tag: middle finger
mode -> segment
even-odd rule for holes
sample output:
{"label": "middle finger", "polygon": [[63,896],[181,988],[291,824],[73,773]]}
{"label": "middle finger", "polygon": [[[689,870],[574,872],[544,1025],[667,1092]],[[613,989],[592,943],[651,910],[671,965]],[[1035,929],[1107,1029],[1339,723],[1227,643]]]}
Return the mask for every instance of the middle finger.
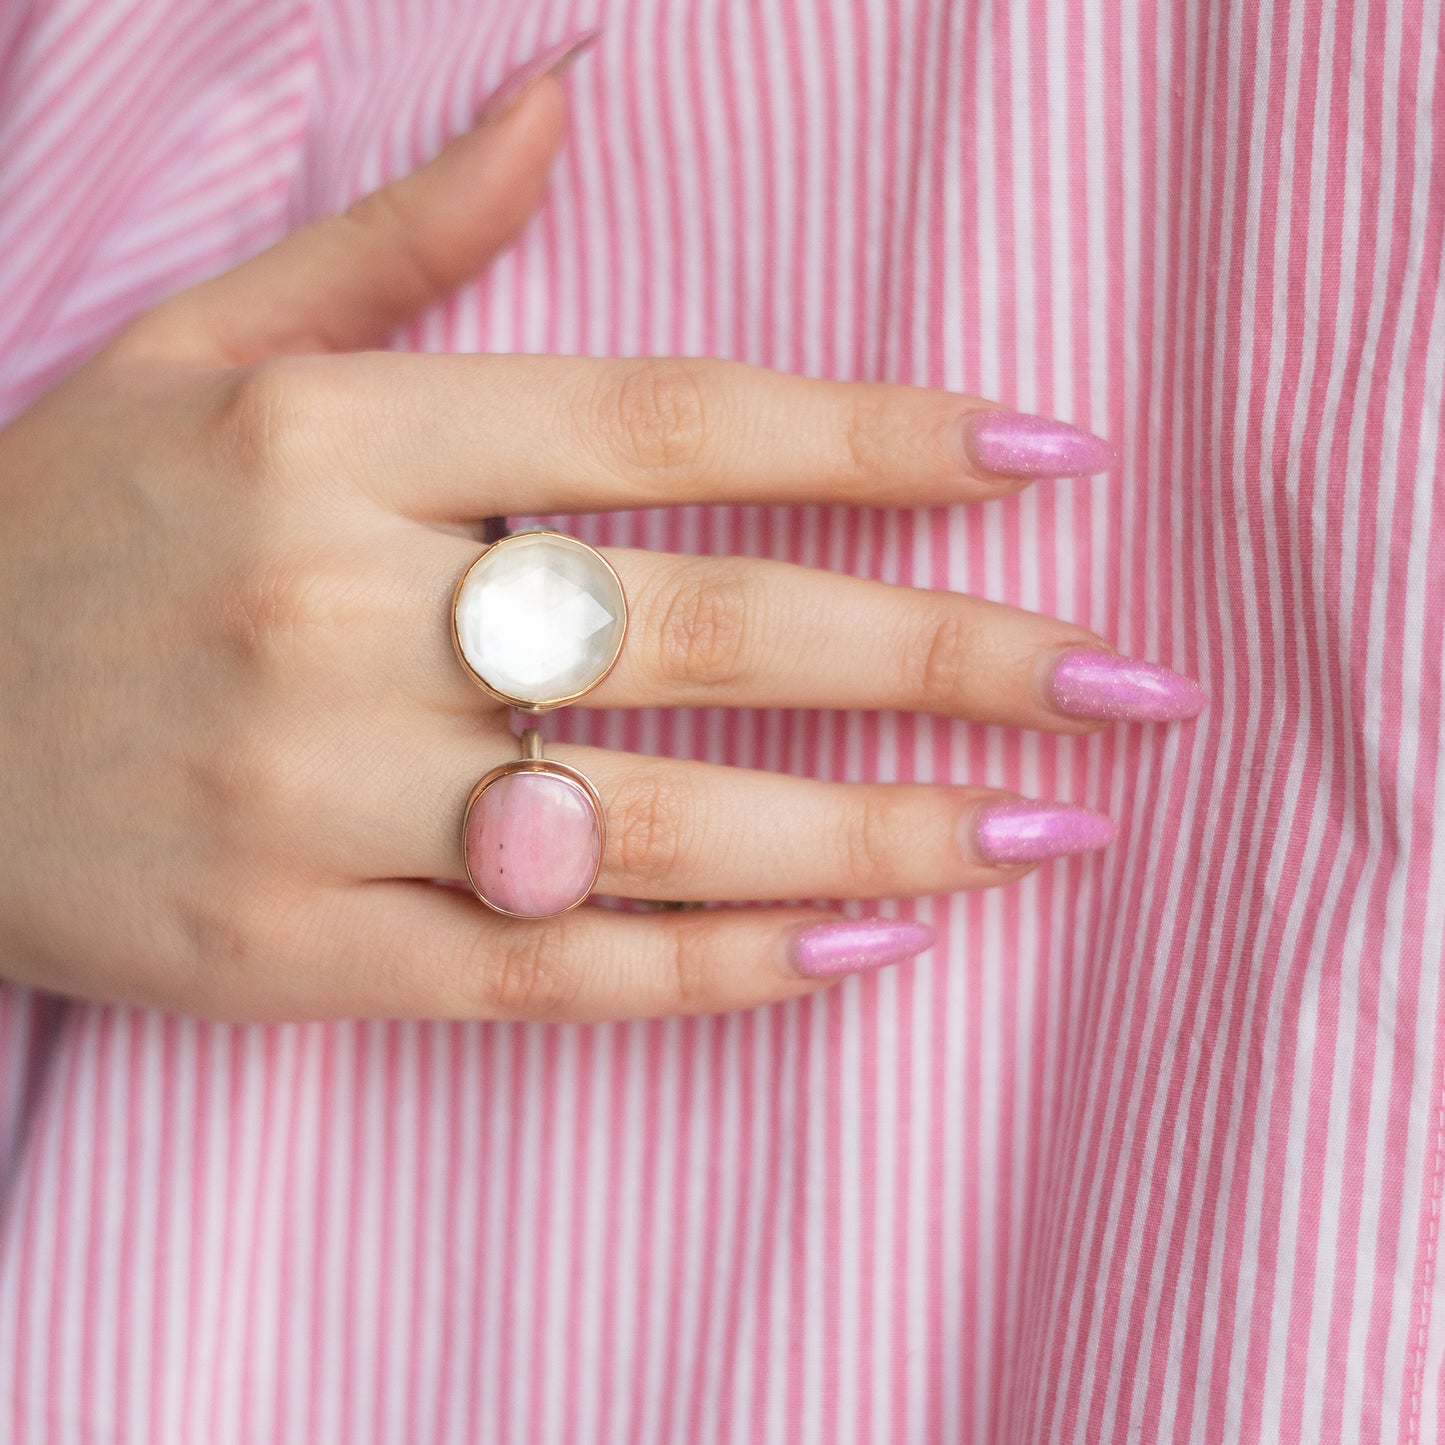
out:
{"label": "middle finger", "polygon": [[[1088,733],[1121,716],[1159,720],[1194,716],[1205,702],[1194,680],[1153,664],[1122,657],[1099,635],[1055,618],[952,591],[906,587],[772,560],[732,557],[688,557],[630,549],[600,549],[621,579],[629,604],[629,630],[615,668],[586,698],[586,705],[607,708],[697,706],[916,711],[985,723],[1066,733]],[[478,554],[476,546],[446,537],[434,548],[433,585],[416,590],[392,640],[391,675],[412,671],[415,686],[446,712],[475,712],[481,694],[457,662],[448,631],[454,584]]]}

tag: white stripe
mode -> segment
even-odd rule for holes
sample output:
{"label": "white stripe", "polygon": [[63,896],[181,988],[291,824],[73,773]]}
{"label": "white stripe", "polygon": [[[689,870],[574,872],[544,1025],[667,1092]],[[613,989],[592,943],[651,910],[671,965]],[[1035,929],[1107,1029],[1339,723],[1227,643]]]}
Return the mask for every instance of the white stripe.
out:
{"label": "white stripe", "polygon": [[[539,1343],[545,1385],[540,1399],[532,1399],[535,1438],[541,1441],[563,1440],[562,1411],[565,1389],[574,1364],[569,1355],[567,1335],[572,1319],[572,1294],[582,1262],[575,1258],[572,1247],[573,1218],[577,1212],[590,1208],[591,1201],[580,1192],[573,1141],[576,1136],[580,1079],[578,1064],[579,1037],[576,1030],[556,1030],[553,1038],[556,1054],[551,1073],[554,1094],[553,1115],[539,1144],[547,1155],[550,1172],[548,1197],[539,1201],[539,1220],[545,1210],[547,1269],[544,1292],[539,1286],[537,1306],[546,1329]],[[524,1379],[517,1382],[530,1391],[530,1382]]]}
{"label": "white stripe", "polygon": [[[531,1390],[528,1367],[535,1331],[536,1305],[533,1269],[538,1247],[538,1219],[541,1203],[539,1179],[541,1142],[535,1123],[542,1115],[545,1086],[542,1030],[536,1025],[498,1024],[495,1031],[508,1035],[518,1082],[511,1099],[510,1138],[516,1141],[509,1156],[516,1159],[515,1172],[503,1174],[504,1192],[511,1204],[505,1232],[492,1238],[506,1241],[505,1251],[514,1274],[512,1290],[504,1297],[499,1293],[504,1283],[500,1270],[498,1282],[501,1327],[509,1337],[510,1375],[507,1398],[511,1416],[502,1420],[506,1439],[526,1439],[526,1420],[531,1408]],[[494,1381],[503,1379],[500,1363]],[[499,1157],[494,1167],[508,1168]]]}
{"label": "white stripe", "polygon": [[479,1335],[473,1366],[480,1382],[475,1394],[483,1431],[498,1423],[494,1384],[501,1379],[500,1347],[504,1332],[511,1331],[501,1260],[514,1248],[508,1231],[507,1202],[514,1183],[507,1172],[512,1130],[520,1125],[525,1094],[511,1083],[515,1054],[521,1043],[518,1031],[492,1024],[486,1028],[480,1046],[485,1066],[483,1090],[488,1114],[485,1136],[491,1150],[486,1162],[487,1177],[483,1229],[479,1250],[483,1266],[475,1286],[480,1294]]}
{"label": "white stripe", "polygon": [[[392,1310],[377,1330],[387,1360],[406,1361],[420,1322],[402,1307],[409,1297],[425,1307],[423,1297],[416,1291],[417,1251],[415,1240],[424,1236],[419,1222],[418,1179],[426,1177],[419,1145],[418,1110],[431,1107],[430,1097],[425,1103],[418,1097],[421,1085],[418,1020],[402,1020],[388,1025],[388,1052],[395,1040],[395,1066],[388,1071],[394,1093],[390,1106],[394,1121],[390,1157],[412,1160],[411,1167],[394,1171],[389,1214],[382,1239]],[[425,1395],[407,1369],[384,1369],[380,1407],[371,1416],[383,1439],[400,1437],[408,1429],[417,1394]],[[445,1120],[433,1117],[433,1127]],[[262,1318],[275,1316],[267,1309]]]}
{"label": "white stripe", "polygon": [[[297,1384],[307,1380],[306,1371],[295,1369],[295,1358],[305,1358],[310,1346],[310,1328],[316,1305],[317,1259],[320,1246],[317,1228],[322,1182],[321,1068],[324,1024],[297,1025],[299,1057],[291,1093],[281,1095],[280,1108],[285,1128],[295,1129],[293,1177],[287,1181],[293,1214],[286,1223],[286,1244],[292,1252],[291,1294],[273,1306],[288,1316],[293,1358],[279,1361],[278,1389],[269,1418],[261,1416],[267,1440],[299,1441],[307,1437],[303,1418],[308,1396]],[[179,1200],[191,1171],[178,1151],[173,1172],[172,1192]],[[179,1065],[192,1041],[192,1029],[178,1029],[177,1077],[185,1077]],[[182,1398],[185,1386],[176,1369],[174,1379],[168,1379],[169,1398]],[[172,1255],[172,1282],[183,1256],[176,1246],[168,1246]],[[183,1311],[173,1308],[169,1312],[173,1325],[183,1323]],[[174,1343],[167,1353],[177,1364],[180,1358]],[[176,1208],[172,1215],[186,1215],[185,1208]],[[144,1431],[136,1431],[137,1440],[144,1438]]]}
{"label": "white stripe", "polygon": [[352,1211],[357,1165],[351,1145],[355,1110],[360,1101],[357,1061],[362,1027],[356,1025],[334,1030],[331,1036],[333,1085],[328,1094],[328,1132],[322,1142],[329,1207],[322,1242],[320,1333],[323,1339],[320,1358],[312,1363],[317,1381],[313,1388],[320,1438],[327,1445],[343,1445],[340,1427],[340,1392],[343,1364],[347,1349],[349,1321],[345,1313],[346,1252],[349,1235],[356,1226]]}
{"label": "white stripe", "polygon": [[[758,1187],[742,1203],[743,1229],[739,1263],[739,1301],[738,1356],[725,1389],[730,1399],[734,1430],[730,1439],[738,1445],[753,1445],[750,1433],[754,1390],[761,1387],[754,1378],[752,1341],[759,1324],[766,1273],[761,1262],[769,1201]],[[750,1055],[743,1067],[751,1073],[752,1089],[741,1103],[747,1117],[752,1121],[751,1154],[745,1174],[760,1184],[765,1174],[769,1140],[767,1126],[772,1076],[785,1070],[783,1050],[768,1047],[782,1020],[775,1010],[753,1016],[750,1039],[739,1041],[750,1046]]]}
{"label": "white stripe", "polygon": [[186,1349],[196,1322],[189,1316],[195,1283],[190,1270],[192,1236],[199,1223],[192,1211],[192,1189],[200,1164],[194,1147],[197,1125],[195,1081],[200,1075],[196,1027],[182,1024],[173,1033],[173,1078],[189,1082],[164,1101],[165,1123],[171,1146],[170,1173],[161,1183],[170,1197],[166,1237],[158,1246],[166,1261],[168,1290],[159,1302],[160,1320],[156,1343],[165,1367],[159,1372],[161,1395],[154,1408],[162,1426],[156,1433],[163,1440],[185,1439],[184,1407],[191,1389],[185,1370]]}
{"label": "white stripe", "polygon": [[[965,978],[953,968],[946,949],[949,936],[961,933],[957,910],[924,899],[917,916],[938,927],[940,942],[932,967],[950,972],[942,995],[948,1010],[944,1027],[949,1057],[932,1062],[945,1140],[961,1141],[972,1104],[965,1092],[969,1061]],[[954,322],[938,329],[943,369],[941,385],[960,391],[970,384],[964,344],[963,270],[960,255],[966,210],[962,185],[943,186],[940,220],[947,242],[939,283],[942,312]],[[947,69],[949,84],[941,105],[942,142],[947,175],[960,175],[974,117],[964,112],[969,90],[963,61],[969,51],[966,8],[952,6],[945,44],[952,60]],[[961,1228],[944,1227],[938,1245],[938,1267],[942,1274],[939,1357],[950,1362],[965,1358],[964,1336],[965,1288],[971,1262],[964,1253]],[[953,586],[967,583],[961,518],[950,517],[945,525],[945,566],[942,578],[930,577],[927,561],[932,530],[922,514],[914,520],[914,550],[920,560],[918,581]],[[921,780],[938,782],[933,763],[940,736],[950,741],[945,764],[950,778],[968,776],[966,748],[946,720],[922,717],[917,728]],[[941,1220],[964,1221],[968,1163],[962,1148],[954,1142],[935,1165]],[[938,1430],[943,1440],[963,1439],[963,1368],[948,1367],[931,1383],[938,1396]],[[842,1032],[844,1053],[840,1062],[846,1076],[857,1068],[851,1056],[856,1028],[845,1014]],[[845,1231],[840,1238],[841,1259],[857,1259],[856,1248]],[[847,1396],[839,1401],[840,1424],[856,1425]],[[864,1165],[843,1151],[849,1177],[857,1178]],[[840,1350],[840,1376],[851,1387],[853,1374]],[[857,1338],[850,1319],[844,1310],[842,1340]],[[841,262],[840,276],[857,274],[856,263]],[[856,1429],[839,1445],[857,1445]],[[841,73],[855,74],[855,63],[848,63]],[[844,1301],[856,1291],[839,1290]],[[988,948],[985,956],[998,957],[997,949]],[[842,167],[851,180],[853,165]],[[845,1138],[851,1136],[844,1113]],[[857,1271],[843,1271],[845,1281]],[[855,213],[856,203],[842,214]]]}
{"label": "white stripe", "polygon": [[[116,1334],[120,1315],[120,1250],[101,1246],[100,1240],[118,1237],[118,1226],[126,1211],[126,1183],[131,1161],[126,1159],[126,1118],[130,1107],[129,1054],[134,1045],[122,1013],[104,1022],[114,1041],[103,1075],[97,1048],[98,1103],[92,1128],[82,1135],[96,1155],[87,1162],[87,1171],[95,1181],[92,1194],[76,1194],[88,1227],[74,1238],[78,1277],[91,1264],[84,1296],[88,1307],[78,1312],[82,1330],[94,1341],[95,1356],[91,1374],[80,1381],[76,1399],[85,1399],[96,1419],[116,1420],[117,1380]],[[94,1166],[103,1149],[107,1166],[103,1174]]]}
{"label": "white stripe", "polygon": [[[611,1322],[603,1317],[605,1262],[614,1246],[606,1233],[606,1207],[617,1173],[609,1121],[609,1104],[613,1088],[612,1065],[616,1035],[621,1025],[603,1024],[592,1030],[592,1063],[584,1097],[588,1099],[588,1175],[592,1188],[585,1204],[584,1260],[579,1261],[578,1291],[571,1306],[581,1320],[578,1349],[581,1361],[601,1361],[604,1333],[609,1332]],[[576,1421],[579,1438],[602,1439],[598,1397],[600,1370],[595,1367],[576,1371]]]}
{"label": "white stripe", "polygon": [[697,1416],[710,1441],[724,1442],[721,1424],[724,1400],[731,1379],[732,1345],[727,1329],[727,1313],[734,1273],[741,1265],[745,1207],[737,1197],[739,1191],[728,1187],[735,1176],[731,1169],[722,1172],[717,1191],[708,1189],[711,1173],[705,1162],[709,1157],[726,1161],[739,1160],[744,1103],[739,1082],[742,1074],[742,1018],[736,1014],[724,1021],[718,1036],[719,1074],[725,1082],[717,1100],[716,1129],[712,1139],[699,1141],[700,1148],[710,1149],[710,1154],[700,1153],[697,1174],[717,1223],[717,1235],[707,1263],[711,1276],[711,1317],[707,1320],[709,1351],[704,1357]]}
{"label": "white stripe", "polygon": [[[630,1122],[640,1135],[651,1138],[653,1158],[648,1233],[639,1243],[639,1280],[645,1275],[649,1287],[645,1299],[640,1284],[635,1291],[640,1320],[638,1354],[632,1377],[643,1377],[641,1417],[633,1420],[633,1438],[648,1440],[660,1438],[661,1419],[666,1393],[677,1385],[663,1374],[670,1342],[666,1330],[667,1306],[678,1285],[673,1266],[678,1220],[669,1182],[675,1175],[680,1131],[686,1125],[679,1115],[677,1090],[668,1088],[649,1096]],[[674,1080],[683,1066],[676,1019],[641,1025],[637,1039],[639,1058],[649,1074]],[[655,1038],[661,1063],[654,1074],[647,1060]]]}

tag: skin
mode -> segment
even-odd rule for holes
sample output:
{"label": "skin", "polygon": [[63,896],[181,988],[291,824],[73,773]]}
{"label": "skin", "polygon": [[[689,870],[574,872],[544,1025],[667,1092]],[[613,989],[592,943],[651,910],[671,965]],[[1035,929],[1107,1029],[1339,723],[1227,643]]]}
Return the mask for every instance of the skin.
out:
{"label": "skin", "polygon": [[[426,167],[147,312],[0,433],[0,752],[6,784],[7,865],[0,873],[0,960],[9,979],[67,994],[233,1020],[392,1016],[590,1020],[736,1009],[818,990],[786,964],[798,928],[836,915],[791,906],[639,914],[590,906],[542,923],[511,921],[428,879],[461,879],[460,814],[476,777],[517,750],[506,715],[467,680],[452,653],[445,618],[484,517],[707,503],[926,505],[982,503],[1028,485],[971,474],[957,441],[963,417],[990,403],[938,390],[807,380],[725,362],[403,354],[369,349],[484,267],[534,212],[566,125],[561,87],[544,79],[503,117],[462,136]],[[1078,626],[956,593],[907,589],[763,560],[689,558],[620,550],[607,553],[629,592],[633,622],[619,666],[586,701],[596,707],[707,705],[901,709],[1074,735],[1106,726],[1051,712],[1043,688],[1050,662],[1067,646],[1113,647]],[[1031,867],[988,865],[968,843],[972,815],[999,791],[962,785],[836,784],[559,744],[548,753],[586,771],[606,802],[610,828],[599,893],[678,900],[923,895],[1008,884]],[[861,635],[874,665],[855,665]]]}

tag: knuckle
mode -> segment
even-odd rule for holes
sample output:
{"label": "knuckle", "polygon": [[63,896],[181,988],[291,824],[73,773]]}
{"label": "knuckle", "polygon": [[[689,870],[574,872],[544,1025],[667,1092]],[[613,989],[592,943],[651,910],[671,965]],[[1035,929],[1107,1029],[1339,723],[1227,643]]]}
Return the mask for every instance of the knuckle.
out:
{"label": "knuckle", "polygon": [[178,955],[187,974],[198,983],[206,983],[213,989],[220,979],[246,972],[253,968],[260,941],[260,930],[254,901],[248,891],[235,887],[218,891],[208,890],[205,896],[177,913]]}
{"label": "knuckle", "polygon": [[958,474],[960,463],[958,442],[959,414],[955,399],[905,391],[899,388],[866,384],[853,386],[843,414],[842,439],[846,479],[856,500],[875,506],[897,505],[917,499],[920,490],[933,490]]}
{"label": "knuckle", "polygon": [[306,789],[304,773],[262,708],[254,725],[230,728],[186,765],[188,787],[208,821],[207,834],[217,866],[223,872],[232,870],[238,861],[267,854],[278,833],[290,830],[296,821]]}
{"label": "knuckle", "polygon": [[735,684],[742,680],[748,649],[749,623],[756,601],[742,577],[722,570],[715,564],[688,567],[670,581],[671,595],[662,611],[657,638],[657,661],[661,679],[672,684]]}
{"label": "knuckle", "polygon": [[344,233],[347,249],[354,252],[358,244],[367,249],[384,249],[392,285],[405,288],[414,306],[419,306],[432,296],[452,288],[456,280],[436,259],[423,228],[417,227],[414,215],[403,202],[395,186],[382,186],[361,196],[337,214],[337,220]]}
{"label": "knuckle", "polygon": [[950,607],[940,615],[927,618],[917,645],[908,649],[905,655],[916,659],[913,690],[921,707],[929,712],[952,713],[964,693],[964,678],[976,667],[985,643],[981,628],[965,614]]}
{"label": "knuckle", "polygon": [[855,481],[871,484],[890,471],[887,461],[892,451],[890,445],[889,408],[881,395],[870,386],[851,390],[844,414],[842,433],[847,463]]}
{"label": "knuckle", "polygon": [[680,1012],[689,1013],[704,1011],[715,1005],[715,991],[710,985],[710,946],[712,941],[714,920],[706,918],[683,919],[661,936],[661,946],[664,950],[664,974],[670,981],[675,1002]]}
{"label": "knuckle", "polygon": [[618,873],[631,884],[645,888],[661,886],[678,875],[691,846],[692,810],[685,790],[674,781],[660,777],[630,779],[615,791],[608,810],[608,841]]}
{"label": "knuckle", "polygon": [[183,999],[186,1012],[208,1017],[238,1016],[260,982],[284,951],[284,931],[278,927],[279,905],[247,870],[235,869],[226,878],[212,878],[171,910],[167,935],[155,958],[157,995],[172,1004]]}
{"label": "knuckle", "polygon": [[705,452],[709,425],[705,366],[683,358],[624,364],[614,379],[604,385],[597,418],[599,434],[624,470],[669,473],[695,466]]}
{"label": "knuckle", "polygon": [[582,971],[570,956],[561,930],[554,924],[525,924],[510,931],[500,955],[489,955],[481,966],[483,1010],[496,1018],[554,1021],[565,1019],[573,1011],[583,984]]}
{"label": "knuckle", "polygon": [[298,906],[304,899],[304,892],[245,870],[236,870],[228,883],[211,882],[203,897],[178,912],[175,929],[178,942],[165,983],[165,995],[173,1009],[180,998],[187,1014],[224,1022],[257,1022],[273,1017],[276,984],[308,942],[307,930],[299,924]]}
{"label": "knuckle", "polygon": [[846,820],[844,827],[842,861],[847,882],[854,893],[883,896],[889,893],[900,870],[900,858],[907,856],[905,829],[900,826],[900,811],[892,799],[870,794],[861,799]]}
{"label": "knuckle", "polygon": [[272,560],[239,568],[223,594],[221,610],[222,630],[234,651],[258,661],[293,657],[300,650],[332,636],[339,624],[336,590],[324,573],[299,561]]}
{"label": "knuckle", "polygon": [[251,488],[291,482],[302,470],[296,466],[301,442],[316,429],[314,397],[306,380],[307,368],[276,358],[230,372],[218,410],[217,421],[222,445],[235,463],[240,474]]}

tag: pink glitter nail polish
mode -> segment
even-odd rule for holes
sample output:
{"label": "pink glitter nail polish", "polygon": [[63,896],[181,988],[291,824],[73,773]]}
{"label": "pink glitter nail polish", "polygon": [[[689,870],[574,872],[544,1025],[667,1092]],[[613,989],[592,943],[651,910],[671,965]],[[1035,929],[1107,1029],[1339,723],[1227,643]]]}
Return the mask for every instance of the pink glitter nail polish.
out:
{"label": "pink glitter nail polish", "polygon": [[1208,704],[1208,696],[1197,681],[1160,665],[1081,646],[1063,653],[1050,675],[1049,690],[1053,705],[1068,716],[1103,719],[1164,721],[1193,718]]}
{"label": "pink glitter nail polish", "polygon": [[1115,825],[1108,816],[1079,806],[1024,799],[1001,799],[986,806],[978,816],[975,838],[980,852],[991,861],[1001,863],[1030,862],[1104,847],[1115,838]]}
{"label": "pink glitter nail polish", "polygon": [[1043,417],[997,409],[973,412],[964,422],[965,447],[970,461],[979,471],[1003,477],[1070,477],[1102,472],[1118,464],[1117,452],[1106,440],[1071,424]]}
{"label": "pink glitter nail polish", "polygon": [[917,955],[932,945],[936,937],[935,930],[927,924],[893,919],[835,920],[810,927],[793,937],[789,959],[795,971],[805,977],[820,979],[834,978],[899,962]]}

